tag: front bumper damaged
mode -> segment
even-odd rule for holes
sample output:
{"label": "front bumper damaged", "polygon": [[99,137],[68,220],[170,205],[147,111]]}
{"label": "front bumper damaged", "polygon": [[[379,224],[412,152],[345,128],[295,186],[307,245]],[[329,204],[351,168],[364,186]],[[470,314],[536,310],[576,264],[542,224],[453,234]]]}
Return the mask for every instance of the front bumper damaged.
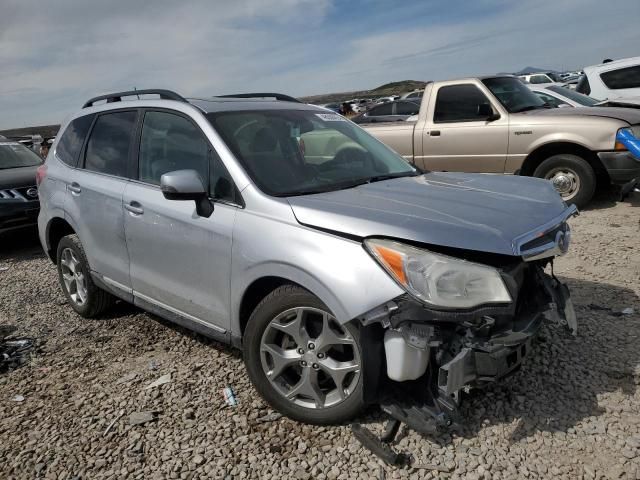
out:
{"label": "front bumper damaged", "polygon": [[[400,333],[409,348],[428,350],[429,362],[423,375],[411,381],[394,381],[384,374],[375,384],[375,393],[365,383],[365,400],[378,404],[393,419],[387,429],[392,432],[399,421],[424,434],[432,434],[458,427],[462,421],[458,408],[463,394],[471,388],[480,388],[493,383],[517,371],[534,346],[534,342],[544,323],[548,322],[567,328],[575,335],[577,331],[577,324],[568,288],[552,275],[545,274],[541,266],[524,263],[506,272],[505,284],[509,285],[514,301],[510,306],[487,306],[471,311],[458,312],[450,311],[437,312],[408,297],[402,297],[378,309],[362,320],[364,327],[376,325],[384,331],[391,329]],[[377,364],[378,372],[384,372],[384,365]],[[359,427],[358,439],[365,440]]]}

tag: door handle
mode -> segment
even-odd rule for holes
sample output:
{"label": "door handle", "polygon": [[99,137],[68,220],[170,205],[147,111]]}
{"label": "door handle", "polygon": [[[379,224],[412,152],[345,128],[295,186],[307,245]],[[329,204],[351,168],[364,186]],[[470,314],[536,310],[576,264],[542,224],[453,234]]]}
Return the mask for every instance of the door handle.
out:
{"label": "door handle", "polygon": [[431,132],[430,130],[430,135],[433,136],[440,136],[441,134],[442,133],[438,130],[432,130]]}
{"label": "door handle", "polygon": [[81,189],[80,185],[76,182],[72,182],[72,183],[68,185],[68,190],[77,195],[81,193]]}
{"label": "door handle", "polygon": [[131,201],[129,204],[125,204],[125,209],[129,211],[131,213],[135,215],[142,215],[144,212],[144,210],[139,202],[135,201]]}

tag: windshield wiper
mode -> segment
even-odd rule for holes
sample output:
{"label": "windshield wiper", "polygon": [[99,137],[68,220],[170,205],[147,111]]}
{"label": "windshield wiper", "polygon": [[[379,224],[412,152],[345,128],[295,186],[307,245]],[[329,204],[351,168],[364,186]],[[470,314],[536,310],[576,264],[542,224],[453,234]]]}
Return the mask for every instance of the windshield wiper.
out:
{"label": "windshield wiper", "polygon": [[285,193],[278,196],[292,196],[316,194],[353,188],[363,185],[390,179],[421,175],[420,171],[416,170],[416,171],[392,174],[380,175],[362,178],[351,181],[328,185],[315,187],[316,188],[303,189]]}

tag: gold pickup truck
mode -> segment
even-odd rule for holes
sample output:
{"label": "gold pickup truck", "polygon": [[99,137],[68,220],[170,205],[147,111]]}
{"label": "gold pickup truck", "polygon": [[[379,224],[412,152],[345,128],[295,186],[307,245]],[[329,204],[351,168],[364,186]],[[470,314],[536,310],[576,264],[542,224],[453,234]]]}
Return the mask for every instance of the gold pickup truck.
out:
{"label": "gold pickup truck", "polygon": [[568,109],[551,108],[529,90],[521,80],[510,76],[494,76],[428,83],[425,89],[419,114],[404,122],[365,124],[361,126],[407,159],[425,170],[514,174],[550,179],[566,202],[582,207],[591,199],[598,183],[609,182],[624,184],[640,179],[640,160],[615,138],[623,128],[640,138],[640,110],[628,108],[589,107]]}

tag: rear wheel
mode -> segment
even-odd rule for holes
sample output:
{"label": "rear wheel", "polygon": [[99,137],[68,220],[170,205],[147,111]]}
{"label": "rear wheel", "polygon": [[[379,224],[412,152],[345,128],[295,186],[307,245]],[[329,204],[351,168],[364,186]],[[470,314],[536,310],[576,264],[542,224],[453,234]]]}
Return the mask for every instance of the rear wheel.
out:
{"label": "rear wheel", "polygon": [[68,302],[77,313],[86,318],[92,318],[99,315],[111,305],[115,299],[112,295],[96,286],[91,278],[89,265],[81,243],[76,234],[63,237],[58,244],[57,253],[57,266],[60,284]]}
{"label": "rear wheel", "polygon": [[362,396],[361,354],[358,330],[353,324],[340,325],[326,306],[316,297],[306,290],[292,285],[286,285],[275,290],[258,305],[249,319],[244,338],[244,357],[249,376],[258,391],[272,407],[290,418],[307,423],[322,424],[338,423],[350,419],[360,411],[363,405]]}
{"label": "rear wheel", "polygon": [[596,186],[596,176],[594,170],[588,162],[579,156],[571,154],[558,154],[550,157],[543,161],[535,170],[533,174],[535,177],[544,178],[551,181],[558,192],[567,203],[583,208],[592,199]]}

